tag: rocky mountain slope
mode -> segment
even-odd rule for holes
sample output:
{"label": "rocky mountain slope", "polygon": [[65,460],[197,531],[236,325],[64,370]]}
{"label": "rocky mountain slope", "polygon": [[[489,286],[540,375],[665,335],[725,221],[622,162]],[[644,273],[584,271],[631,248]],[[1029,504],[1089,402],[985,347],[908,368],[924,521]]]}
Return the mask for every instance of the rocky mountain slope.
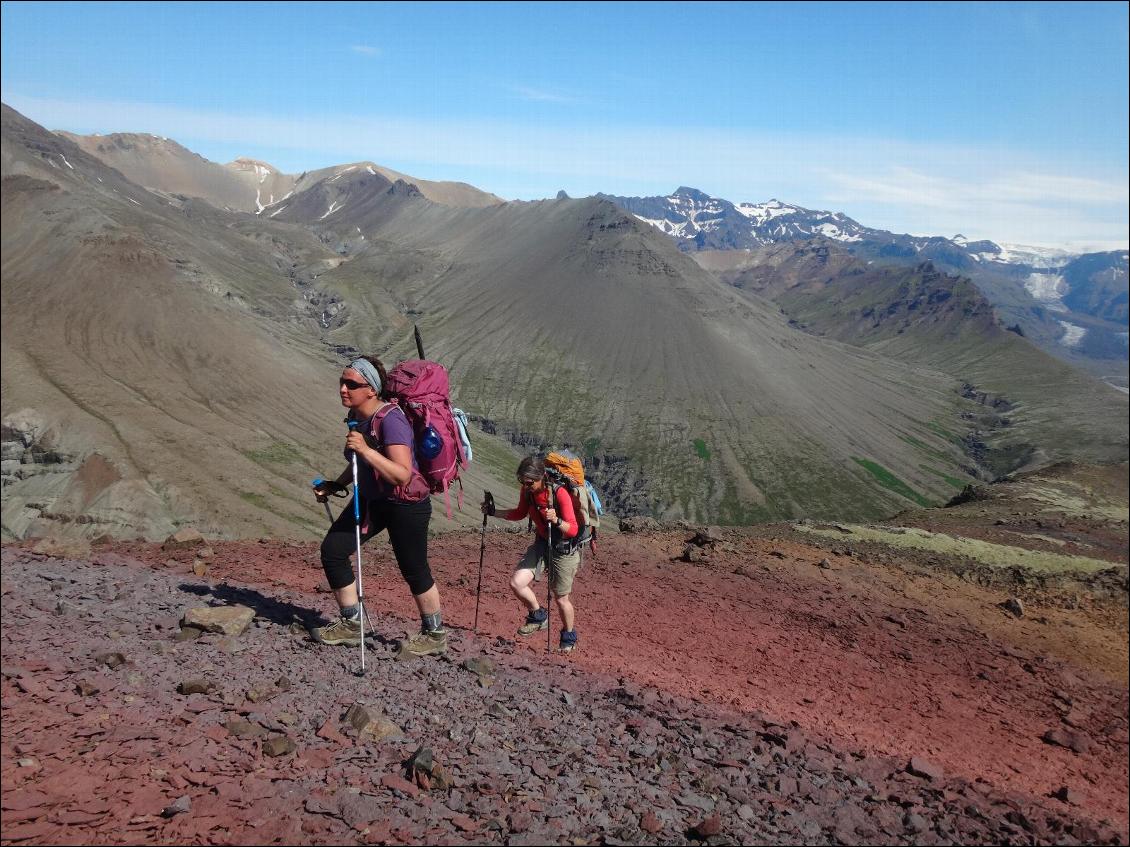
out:
{"label": "rocky mountain slope", "polygon": [[[3,433],[5,537],[54,534],[160,537],[188,521],[217,536],[310,535],[320,531],[326,517],[308,494],[309,479],[341,470],[342,414],[335,387],[343,358],[317,335],[322,305],[303,280],[341,259],[304,229],[220,211],[200,201],[173,199],[150,193],[68,142],[3,107]],[[495,449],[508,482],[518,458],[500,441]],[[483,487],[499,484],[482,463],[471,479]],[[473,526],[477,516],[467,513],[461,520]]]}
{"label": "rocky mountain slope", "polygon": [[[873,509],[875,490],[852,457],[871,438],[891,444],[891,428],[933,406],[941,416],[953,416],[954,394],[907,392],[908,384],[934,385],[930,375],[902,374],[878,357],[863,359],[789,329],[774,310],[738,297],[672,248],[665,238],[604,201],[591,199],[514,203],[486,210],[449,209],[430,204],[404,183],[387,185],[374,175],[352,172],[298,196],[275,219],[311,225],[347,259],[317,280],[348,304],[330,338],[365,339],[362,346],[410,350],[408,315],[428,332],[458,374],[460,396],[513,437],[570,443],[587,452],[616,508],[632,513],[716,515],[727,523],[827,507],[817,501],[835,496],[838,509]],[[836,483],[817,495],[812,482],[827,471]],[[794,457],[788,469],[768,457]],[[836,385],[856,385],[862,392],[840,392]]]}
{"label": "rocky mountain slope", "polygon": [[[315,645],[305,635],[332,606],[312,544],[226,543],[189,547],[116,543],[88,550],[8,545],[3,549],[2,715],[3,842],[118,843],[127,837],[166,843],[656,843],[1127,843],[1126,474],[1073,466],[991,487],[951,510],[917,510],[900,521],[865,527],[800,523],[739,530],[659,528],[609,539],[579,573],[576,596],[580,650],[567,656],[546,653],[545,638],[515,639],[518,612],[505,579],[528,539],[521,533],[489,532],[478,634],[474,632],[479,534],[455,532],[435,541],[433,557],[452,645],[447,660],[395,661],[393,642],[414,626],[404,588],[383,547],[366,557],[373,624],[367,676],[357,679],[358,650]],[[623,626],[624,599],[678,625],[642,628]],[[974,542],[973,558],[945,550],[946,540]],[[998,547],[1024,562],[991,565]],[[201,632],[230,618],[228,632]]]}
{"label": "rocky mountain slope", "polygon": [[772,299],[801,328],[897,358],[936,368],[962,381],[967,395],[981,398],[981,431],[995,446],[996,453],[983,458],[1001,474],[1024,452],[1038,462],[1065,457],[1056,445],[1087,442],[1095,451],[1091,456],[1102,461],[1120,461],[1127,451],[1125,432],[1128,419],[1126,399],[1097,381],[1091,380],[1028,343],[1016,327],[1006,328],[993,307],[967,277],[945,274],[928,261],[911,270],[863,261],[834,242],[816,238],[800,244],[774,245],[743,253],[705,251],[694,255],[704,266],[716,269],[721,278],[741,290]]}
{"label": "rocky mountain slope", "polygon": [[[349,350],[373,350],[392,360],[412,354],[411,326],[420,324],[432,355],[451,366],[458,399],[488,428],[523,446],[565,442],[585,451],[615,510],[746,522],[776,515],[872,516],[899,509],[907,496],[875,475],[897,477],[925,497],[945,498],[948,484],[922,469],[904,434],[936,443],[946,475],[963,478],[967,457],[929,428],[932,420],[960,428],[961,399],[951,379],[800,333],[762,303],[749,301],[678,253],[666,238],[603,200],[568,200],[462,208],[433,203],[414,185],[353,165],[311,174],[269,216],[221,211],[199,201],[148,192],[67,141],[6,110],[4,146],[4,413],[30,409],[75,460],[71,472],[6,488],[6,503],[21,505],[10,532],[23,536],[56,499],[88,506],[94,495],[67,494],[84,459],[97,451],[137,493],[119,499],[159,517],[148,535],[189,519],[220,532],[262,516],[260,535],[290,524],[312,533],[321,524],[297,486],[332,463],[336,399],[326,391],[326,376]],[[513,465],[502,447],[493,469],[509,480]],[[12,450],[28,448],[33,436],[12,428]],[[98,526],[71,524],[92,537]]]}

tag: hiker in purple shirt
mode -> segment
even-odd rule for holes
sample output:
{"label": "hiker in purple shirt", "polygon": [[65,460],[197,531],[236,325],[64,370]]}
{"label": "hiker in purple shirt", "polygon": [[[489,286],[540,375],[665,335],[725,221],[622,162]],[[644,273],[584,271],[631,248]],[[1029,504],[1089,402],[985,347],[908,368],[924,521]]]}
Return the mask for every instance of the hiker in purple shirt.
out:
{"label": "hiker in purple shirt", "polygon": [[[429,487],[416,464],[414,431],[403,411],[386,395],[387,374],[381,361],[370,355],[356,360],[343,370],[338,386],[342,405],[349,410],[349,418],[360,423],[348,433],[345,446],[347,461],[354,451],[358,458],[358,492],[361,502],[361,538],[363,543],[387,528],[396,561],[418,607],[422,623],[421,632],[400,644],[402,656],[440,655],[447,651],[447,635],[442,623],[439,591],[431,575],[427,557],[428,528],[431,514]],[[314,639],[324,644],[359,646],[364,630],[355,575],[350,558],[355,546],[355,522],[352,505],[344,509],[331,527],[321,545],[321,561],[340,608],[340,620],[313,631]],[[350,464],[335,481],[323,481],[314,487],[315,498],[324,503],[328,495],[345,490],[353,475]]]}

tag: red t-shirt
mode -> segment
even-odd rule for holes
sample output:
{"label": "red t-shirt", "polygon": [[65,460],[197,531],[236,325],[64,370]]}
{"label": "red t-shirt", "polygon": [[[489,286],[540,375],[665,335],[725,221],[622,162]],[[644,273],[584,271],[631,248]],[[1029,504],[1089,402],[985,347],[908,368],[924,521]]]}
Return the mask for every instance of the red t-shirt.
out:
{"label": "red t-shirt", "polygon": [[[505,520],[516,521],[526,517],[532,518],[537,535],[543,539],[547,538],[547,521],[543,515],[548,503],[548,487],[544,485],[541,491],[531,494],[527,488],[522,488],[518,506],[501,515]],[[567,489],[557,486],[555,499],[558,518],[569,524],[568,529],[554,528],[554,538],[574,538],[579,528],[573,505],[572,498]],[[530,508],[532,498],[534,508]]]}

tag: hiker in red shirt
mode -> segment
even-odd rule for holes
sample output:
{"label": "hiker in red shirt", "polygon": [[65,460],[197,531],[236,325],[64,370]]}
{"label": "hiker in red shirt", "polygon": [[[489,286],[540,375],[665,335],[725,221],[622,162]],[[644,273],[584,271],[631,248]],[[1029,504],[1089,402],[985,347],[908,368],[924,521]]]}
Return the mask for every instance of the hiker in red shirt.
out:
{"label": "hiker in red shirt", "polygon": [[574,608],[569,597],[582,554],[567,543],[577,535],[579,528],[571,495],[563,486],[556,487],[553,504],[549,502],[550,486],[547,482],[544,459],[530,456],[522,460],[516,473],[521,489],[519,503],[515,508],[496,515],[492,506],[483,503],[483,512],[510,521],[518,521],[528,517],[533,521],[537,536],[522,558],[510,580],[510,588],[528,610],[526,621],[517,629],[520,636],[530,635],[548,627],[548,610],[541,607],[531,583],[540,578],[546,564],[548,531],[551,526],[554,550],[551,566],[551,590],[562,619],[559,647],[562,652],[571,652],[577,645]]}

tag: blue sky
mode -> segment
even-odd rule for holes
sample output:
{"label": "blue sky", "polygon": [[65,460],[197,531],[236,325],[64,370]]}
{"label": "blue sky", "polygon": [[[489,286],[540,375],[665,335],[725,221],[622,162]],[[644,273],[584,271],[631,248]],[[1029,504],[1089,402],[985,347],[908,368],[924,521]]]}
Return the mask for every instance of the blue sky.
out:
{"label": "blue sky", "polygon": [[1128,5],[1124,3],[595,4],[7,3],[2,4],[2,95],[5,102],[46,127],[81,132],[139,131],[168,136],[215,162],[253,155],[291,173],[365,158],[422,178],[464,180],[508,198],[532,199],[557,193],[665,194],[683,184],[738,202],[775,199],[844,212],[865,224],[908,233],[986,237],[1009,243],[1121,248],[1130,240],[1128,189]]}

